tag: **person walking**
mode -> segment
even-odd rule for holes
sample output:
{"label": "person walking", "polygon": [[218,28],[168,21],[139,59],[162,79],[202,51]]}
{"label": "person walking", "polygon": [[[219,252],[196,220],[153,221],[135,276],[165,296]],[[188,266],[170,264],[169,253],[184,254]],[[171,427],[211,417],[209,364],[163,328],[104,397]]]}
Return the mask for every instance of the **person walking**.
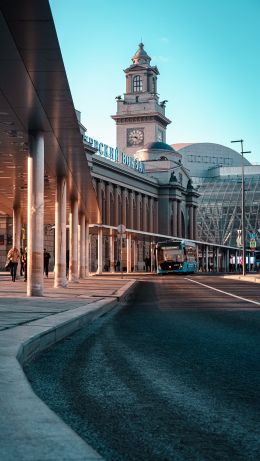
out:
{"label": "person walking", "polygon": [[49,266],[49,261],[51,257],[50,252],[49,254],[45,248],[44,249],[44,255],[43,253],[44,261],[44,271],[46,275],[47,279],[48,278]]}
{"label": "person walking", "polygon": [[10,271],[13,283],[14,281],[15,283],[18,263],[20,256],[18,249],[15,247],[14,247],[9,250],[7,257],[10,262]]}

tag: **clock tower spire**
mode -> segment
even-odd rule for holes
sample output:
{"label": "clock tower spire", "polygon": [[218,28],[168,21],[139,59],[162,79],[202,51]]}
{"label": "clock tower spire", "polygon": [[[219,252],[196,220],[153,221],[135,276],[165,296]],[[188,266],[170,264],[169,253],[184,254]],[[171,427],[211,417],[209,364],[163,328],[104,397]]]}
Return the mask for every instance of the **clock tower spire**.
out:
{"label": "clock tower spire", "polygon": [[157,77],[159,73],[157,66],[150,66],[151,58],[144,49],[144,44],[141,42],[138,49],[132,58],[132,64],[124,70],[126,77],[126,90],[123,97],[117,96],[117,113],[111,117],[116,121],[117,131],[117,146],[119,150],[129,154],[133,154],[143,146],[148,143],[157,141],[166,142],[166,131],[167,125],[172,122],[165,116],[165,101],[160,102],[157,90]]}

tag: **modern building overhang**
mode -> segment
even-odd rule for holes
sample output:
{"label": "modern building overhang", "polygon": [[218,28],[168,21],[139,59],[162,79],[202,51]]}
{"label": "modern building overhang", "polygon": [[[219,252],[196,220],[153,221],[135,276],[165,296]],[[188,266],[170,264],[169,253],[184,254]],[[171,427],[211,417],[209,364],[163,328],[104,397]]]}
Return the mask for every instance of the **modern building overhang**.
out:
{"label": "modern building overhang", "polygon": [[90,223],[100,222],[99,210],[74,106],[64,66],[50,7],[48,0],[15,0],[9,1],[1,0],[0,5],[0,164],[0,214],[12,214],[13,206],[21,206],[23,220],[26,220],[27,162],[30,133],[44,132],[45,156],[44,186],[45,204],[45,222],[54,222],[56,176],[67,176],[67,194],[68,202],[74,198],[78,199],[79,211],[85,214]]}

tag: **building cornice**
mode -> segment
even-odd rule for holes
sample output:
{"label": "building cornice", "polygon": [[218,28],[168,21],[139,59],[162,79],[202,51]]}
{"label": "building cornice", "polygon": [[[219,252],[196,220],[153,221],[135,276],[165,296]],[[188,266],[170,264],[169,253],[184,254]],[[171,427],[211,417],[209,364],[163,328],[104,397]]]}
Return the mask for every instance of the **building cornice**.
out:
{"label": "building cornice", "polygon": [[130,122],[134,123],[149,122],[157,121],[161,123],[165,126],[169,125],[172,121],[166,117],[162,114],[158,112],[153,112],[148,115],[144,113],[138,114],[129,114],[121,115],[123,114],[117,115],[112,115],[111,118],[116,121],[117,124],[126,124]]}

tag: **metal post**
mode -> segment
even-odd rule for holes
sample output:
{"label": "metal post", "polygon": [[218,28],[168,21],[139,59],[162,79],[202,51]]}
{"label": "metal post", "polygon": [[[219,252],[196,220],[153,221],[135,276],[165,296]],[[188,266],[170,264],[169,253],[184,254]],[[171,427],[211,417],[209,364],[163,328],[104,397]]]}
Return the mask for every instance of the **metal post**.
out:
{"label": "metal post", "polygon": [[242,209],[241,217],[242,237],[242,264],[243,276],[245,276],[246,272],[246,242],[245,221],[245,199],[244,178],[244,154],[247,153],[251,153],[251,151],[244,151],[243,148],[243,142],[245,142],[241,139],[242,140],[231,141],[231,143],[235,143],[239,142],[241,145],[241,159],[242,165],[241,163],[242,171],[242,183],[241,187],[242,187],[241,193],[242,197],[242,205],[241,203]]}

